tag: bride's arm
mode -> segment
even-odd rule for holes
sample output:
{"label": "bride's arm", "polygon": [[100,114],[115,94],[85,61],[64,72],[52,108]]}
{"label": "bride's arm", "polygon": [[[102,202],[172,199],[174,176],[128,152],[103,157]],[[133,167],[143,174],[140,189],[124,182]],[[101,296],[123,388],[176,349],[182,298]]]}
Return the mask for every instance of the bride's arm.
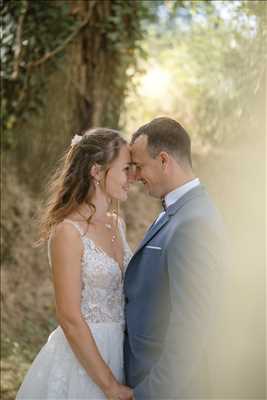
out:
{"label": "bride's arm", "polygon": [[72,225],[62,223],[57,228],[51,241],[51,256],[57,315],[59,323],[72,349],[79,361],[93,381],[98,385],[108,398],[114,398],[122,391],[126,391],[125,396],[129,389],[118,383],[111,371],[101,356],[88,326],[82,316],[80,307],[81,289],[81,259],[83,250],[83,246],[79,234]]}

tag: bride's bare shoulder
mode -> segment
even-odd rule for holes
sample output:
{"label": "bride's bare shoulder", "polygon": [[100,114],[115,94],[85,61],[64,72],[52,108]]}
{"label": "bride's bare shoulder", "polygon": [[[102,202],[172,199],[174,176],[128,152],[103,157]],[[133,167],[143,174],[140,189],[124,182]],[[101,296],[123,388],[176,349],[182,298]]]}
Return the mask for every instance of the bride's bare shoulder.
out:
{"label": "bride's bare shoulder", "polygon": [[73,224],[62,221],[54,227],[54,231],[49,243],[49,249],[50,255],[51,265],[55,264],[55,260],[61,260],[60,263],[64,260],[64,262],[80,258],[83,253],[83,245],[80,234]]}
{"label": "bride's bare shoulder", "polygon": [[51,236],[51,239],[54,243],[55,241],[57,242],[62,240],[73,241],[80,240],[80,235],[81,233],[77,225],[74,221],[67,219],[59,223],[54,227],[53,232]]}

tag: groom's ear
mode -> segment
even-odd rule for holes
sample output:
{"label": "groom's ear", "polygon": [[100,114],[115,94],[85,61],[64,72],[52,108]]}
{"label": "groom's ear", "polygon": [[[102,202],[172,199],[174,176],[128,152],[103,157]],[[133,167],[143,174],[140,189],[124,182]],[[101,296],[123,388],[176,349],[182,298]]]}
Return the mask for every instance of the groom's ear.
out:
{"label": "groom's ear", "polygon": [[163,169],[166,169],[167,165],[168,166],[170,159],[170,157],[168,153],[163,151],[159,153],[159,158],[161,165]]}

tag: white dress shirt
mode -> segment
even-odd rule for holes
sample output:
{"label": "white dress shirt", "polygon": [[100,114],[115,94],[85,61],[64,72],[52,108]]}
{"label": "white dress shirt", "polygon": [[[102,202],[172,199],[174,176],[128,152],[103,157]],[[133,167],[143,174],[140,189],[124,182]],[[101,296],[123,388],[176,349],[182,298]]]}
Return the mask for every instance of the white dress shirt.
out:
{"label": "white dress shirt", "polygon": [[[171,205],[176,202],[186,193],[201,184],[198,178],[194,178],[194,179],[188,182],[168,193],[164,198],[165,199],[166,207],[167,208]],[[157,219],[155,220],[154,224],[158,222],[163,215],[164,215],[166,211],[162,211],[159,215]]]}

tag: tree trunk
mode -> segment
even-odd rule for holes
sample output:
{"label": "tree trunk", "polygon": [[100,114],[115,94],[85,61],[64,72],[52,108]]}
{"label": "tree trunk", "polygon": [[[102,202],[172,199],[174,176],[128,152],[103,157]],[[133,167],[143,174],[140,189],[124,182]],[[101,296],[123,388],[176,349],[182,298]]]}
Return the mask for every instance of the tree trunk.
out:
{"label": "tree trunk", "polygon": [[[111,0],[95,0],[87,1],[81,0],[72,2],[72,11],[82,20],[90,16],[88,24],[77,38],[71,49],[71,60],[75,102],[72,132],[86,129],[93,126],[108,126],[114,128],[118,128],[119,117],[124,97],[127,82],[126,75],[126,71],[129,63],[121,57],[125,51],[127,46],[126,42],[124,49],[114,46],[114,41],[110,39],[109,35],[111,32],[108,27],[109,17],[116,17],[116,12],[118,12],[118,8],[114,7],[115,2]],[[135,10],[138,5],[136,1],[131,1],[129,4],[133,11],[132,15],[135,16]],[[127,29],[129,25],[124,27]]]}

